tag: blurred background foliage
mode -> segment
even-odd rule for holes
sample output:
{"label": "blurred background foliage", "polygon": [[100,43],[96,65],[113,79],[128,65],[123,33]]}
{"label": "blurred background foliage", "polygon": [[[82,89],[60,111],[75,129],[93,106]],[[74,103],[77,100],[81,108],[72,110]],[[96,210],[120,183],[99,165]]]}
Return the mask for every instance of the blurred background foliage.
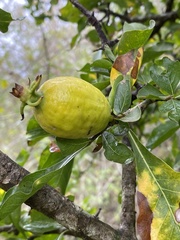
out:
{"label": "blurred background foliage", "polygon": [[[35,145],[31,147],[27,145],[26,128],[28,122],[32,115],[31,109],[26,110],[26,118],[21,123],[19,111],[19,105],[9,93],[15,82],[22,84],[28,84],[28,78],[34,79],[36,75],[42,74],[44,81],[52,77],[65,75],[80,76],[82,72],[79,71],[85,64],[101,57],[101,50],[93,52],[102,46],[94,28],[88,25],[87,20],[79,11],[75,9],[69,1],[63,0],[26,0],[5,0],[0,2],[0,8],[11,13],[14,20],[10,25],[7,34],[0,33],[0,134],[1,138],[0,143],[0,149],[5,153],[22,165],[30,171],[35,171],[38,165],[39,157],[41,153],[47,145],[50,146],[51,139],[47,138]],[[179,1],[167,1],[163,0],[154,1],[147,0],[141,1],[125,0],[121,1],[117,0],[109,1],[111,0],[90,1],[80,0],[79,2],[89,10],[93,12],[101,23],[106,34],[109,40],[113,40],[121,36],[124,22],[140,22],[148,25],[150,19],[154,19],[156,23],[152,37],[145,47],[143,63],[143,72],[138,79],[140,83],[148,82],[150,78],[149,69],[154,59],[161,58],[166,55],[172,59],[179,60],[180,56],[180,21],[177,17],[180,11]],[[71,178],[67,188],[66,195],[75,196],[75,203],[79,205],[87,211],[94,215],[102,206],[101,219],[115,227],[119,218],[121,195],[120,189],[121,169],[120,165],[106,161],[101,151],[97,153],[92,153],[93,145],[76,157],[74,161],[74,165]],[[156,111],[157,105],[152,105],[136,126],[142,135],[142,141],[146,142],[151,133],[153,128],[164,121],[162,114]],[[167,162],[171,165],[177,164],[178,170],[179,155],[178,151],[179,147],[179,131],[168,140],[161,144],[161,148],[157,148],[153,150],[158,157],[165,156]],[[26,207],[20,223],[28,222],[28,216]],[[14,233],[12,230],[12,235],[4,233],[5,239],[18,239],[14,237]],[[48,234],[47,239],[55,239],[59,236]],[[11,223],[12,219],[6,218],[6,224]],[[46,239],[45,235],[36,239]],[[22,233],[19,239],[25,239]],[[71,239],[64,237],[58,239]],[[171,17],[169,12],[174,12]],[[164,15],[164,19],[159,17]],[[33,228],[29,228],[30,233]],[[33,214],[35,219],[36,213]],[[169,5],[173,2],[173,6]]]}

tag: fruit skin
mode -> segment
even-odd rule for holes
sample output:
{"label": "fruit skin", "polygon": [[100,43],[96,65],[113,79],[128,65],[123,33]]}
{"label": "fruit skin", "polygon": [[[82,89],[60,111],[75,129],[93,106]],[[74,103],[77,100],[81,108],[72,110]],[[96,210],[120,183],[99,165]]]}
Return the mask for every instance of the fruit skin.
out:
{"label": "fruit skin", "polygon": [[38,106],[34,107],[34,115],[37,121],[44,130],[49,133],[55,136],[62,138],[76,139],[83,138],[88,138],[93,136],[99,133],[104,130],[112,119],[111,115],[111,111],[109,103],[106,98],[101,91],[89,83],[81,79],[73,77],[57,77],[47,81],[38,89],[37,93],[43,96]]}

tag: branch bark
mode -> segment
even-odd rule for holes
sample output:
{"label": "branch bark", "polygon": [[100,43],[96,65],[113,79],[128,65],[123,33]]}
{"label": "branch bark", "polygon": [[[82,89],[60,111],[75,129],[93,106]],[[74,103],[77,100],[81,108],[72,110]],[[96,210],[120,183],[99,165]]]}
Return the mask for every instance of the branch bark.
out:
{"label": "branch bark", "polygon": [[[53,219],[72,232],[74,236],[77,236],[87,240],[116,240],[120,239],[120,232],[114,229],[107,224],[99,220],[98,218],[87,213],[64,196],[59,194],[56,190],[51,187],[46,185],[34,195],[26,201],[26,204],[49,217]],[[29,172],[17,164],[13,161],[6,155],[0,151],[0,187],[6,191],[10,188],[18,184]]]}
{"label": "branch bark", "polygon": [[136,163],[132,162],[128,164],[124,164],[122,167],[122,204],[120,228],[121,235],[121,240],[129,240],[129,239],[133,240],[137,240],[136,236],[135,221],[136,217],[135,212],[135,202],[136,182],[136,177],[135,164]]}

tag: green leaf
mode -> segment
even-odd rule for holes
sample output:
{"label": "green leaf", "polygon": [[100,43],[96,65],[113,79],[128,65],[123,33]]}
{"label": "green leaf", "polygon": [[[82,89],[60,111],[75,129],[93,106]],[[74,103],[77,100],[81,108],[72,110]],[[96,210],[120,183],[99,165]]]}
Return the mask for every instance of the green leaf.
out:
{"label": "green leaf", "polygon": [[[113,86],[114,90],[113,88],[114,94],[114,98],[112,102],[113,106],[112,104],[113,111],[115,115],[118,115],[124,112],[130,107],[131,103],[131,88],[130,81],[128,80],[122,80],[116,85],[115,83]],[[116,81],[117,83],[117,78]]]}
{"label": "green leaf", "polygon": [[109,78],[108,80],[100,82],[93,83],[91,84],[97,88],[102,91],[104,89],[109,85]]}
{"label": "green leaf", "polygon": [[64,195],[65,195],[66,191],[71,175],[74,163],[74,160],[73,160],[68,163],[62,168],[60,169],[62,170],[59,170],[58,174],[57,174],[53,177],[52,178],[49,182],[49,186],[50,185],[55,188],[58,188],[59,192]]}
{"label": "green leaf", "polygon": [[95,61],[91,64],[91,67],[95,67],[109,70],[109,72],[112,66],[112,64],[109,60],[105,59],[99,59]]}
{"label": "green leaf", "polygon": [[104,53],[107,58],[108,59],[113,62],[117,59],[116,58],[113,52],[112,53],[112,49],[106,44],[104,46]]}
{"label": "green leaf", "polygon": [[104,89],[108,86],[110,82],[108,77],[107,77],[100,75],[97,79],[96,73],[93,74],[89,73],[90,74],[82,74],[80,75],[81,79],[82,79],[90,83],[97,88],[102,91]]}
{"label": "green leaf", "polygon": [[151,150],[158,146],[163,142],[173,135],[179,128],[179,125],[175,123],[172,121],[166,121],[165,123],[161,123],[155,128],[153,130],[148,140],[146,147]]}
{"label": "green leaf", "polygon": [[90,69],[91,65],[92,64],[88,63],[84,65],[79,71],[82,72],[91,73]]}
{"label": "green leaf", "polygon": [[121,121],[126,122],[135,122],[139,120],[141,116],[141,110],[139,106],[137,105],[138,106],[134,106],[134,107],[127,110],[127,111],[123,113],[123,117],[120,118]]}
{"label": "green leaf", "polygon": [[107,130],[115,136],[115,137],[126,136],[129,130],[129,124],[124,122],[119,121],[118,124],[116,124],[112,126]]}
{"label": "green leaf", "polygon": [[130,161],[133,159],[133,155],[130,149],[125,145],[119,142],[115,136],[111,133],[107,131],[104,131],[102,135],[102,140],[103,146],[105,150],[105,156],[108,160],[119,163],[125,163],[126,161]]}
{"label": "green leaf", "polygon": [[27,126],[27,130],[26,135],[27,133],[27,138],[28,146],[32,146],[45,137],[50,136],[50,134],[49,134],[41,128],[37,121],[36,121],[34,117],[31,117],[29,121]]}
{"label": "green leaf", "polygon": [[89,144],[90,143],[86,144],[81,148],[69,156],[65,157],[64,159],[60,161],[48,168],[40,170],[36,172],[30,174],[24,177],[20,183],[16,186],[8,190],[4,197],[4,198],[0,207],[0,219],[2,219],[12,212],[24,202],[33,195],[46,184],[56,175],[58,175],[62,168],[66,165],[82,150],[89,145]]}
{"label": "green leaf", "polygon": [[112,86],[109,96],[109,103],[110,103],[112,110],[114,106],[114,102],[117,88],[119,84],[123,79],[123,77],[124,76],[120,75],[116,78],[116,82],[115,80],[114,83]]}
{"label": "green leaf", "polygon": [[[43,151],[40,160],[40,165],[41,169],[43,168],[47,168],[57,163],[64,158],[72,154],[85,146],[89,145],[90,141],[89,139],[74,139],[76,140],[68,139],[63,139],[57,138],[57,143],[60,149],[60,153],[58,152],[50,153],[49,149],[47,148]],[[71,173],[73,166],[73,161],[71,161],[60,170],[59,171],[58,175],[54,176],[49,183],[52,186],[56,188],[57,187],[60,189],[62,194],[65,194],[66,189],[71,175]]]}
{"label": "green leaf", "polygon": [[96,7],[98,7],[99,3],[99,0],[88,1],[86,0],[79,0],[79,1],[86,9],[91,10]]}
{"label": "green leaf", "polygon": [[158,100],[164,100],[168,97],[166,96],[162,93],[155,87],[150,84],[148,84],[146,85],[139,90],[137,97],[141,99],[145,99]]}
{"label": "green leaf", "polygon": [[151,20],[148,27],[145,26],[145,25],[138,23],[127,23],[125,22],[123,29],[123,34],[118,44],[118,53],[121,54],[127,53],[133,49],[137,49],[145,44],[149,38],[152,32],[155,25],[155,21],[153,20]]}
{"label": "green leaf", "polygon": [[143,66],[143,71],[139,73],[141,74],[138,75],[138,82],[142,84],[142,85],[152,82],[152,79],[150,73],[150,67],[152,66],[152,62],[150,62],[146,64]]}
{"label": "green leaf", "polygon": [[80,38],[79,35],[79,34],[80,33],[76,34],[71,40],[71,41],[70,45],[72,49]]}
{"label": "green leaf", "polygon": [[61,225],[57,223],[57,222],[50,218],[49,218],[43,214],[33,209],[30,212],[30,214],[24,218],[22,223],[24,231],[25,230],[31,232],[35,234],[39,234],[39,235],[47,232],[51,232],[57,230],[61,228]]}
{"label": "green leaf", "polygon": [[99,37],[96,30],[92,30],[88,32],[86,36],[92,43],[96,43],[99,42]]}
{"label": "green leaf", "polygon": [[10,13],[5,11],[4,10],[0,8],[0,31],[4,33],[6,33],[8,30],[9,25],[13,20],[13,19]]}
{"label": "green leaf", "polygon": [[131,103],[131,87],[130,80],[122,80],[122,75],[118,76],[112,87],[112,89],[109,96],[109,100],[111,107],[112,108],[115,115],[118,115],[124,112],[130,107]]}
{"label": "green leaf", "polygon": [[172,52],[173,50],[173,45],[172,43],[164,42],[158,42],[157,44],[157,41],[155,45],[151,46],[144,51],[143,58],[143,63],[145,63],[155,59],[163,54],[168,52]]}
{"label": "green leaf", "polygon": [[180,173],[176,172],[163,161],[155,156],[151,153],[140,143],[138,139],[131,130],[129,133],[129,138],[133,149],[136,162],[137,171],[138,179],[137,177],[138,190],[146,197],[151,210],[153,214],[153,218],[151,226],[151,239],[156,239],[161,240],[167,239],[171,239],[178,240],[180,233],[180,226],[176,220],[174,216],[176,210],[179,209],[180,189]]}
{"label": "green leaf", "polygon": [[[57,175],[56,173],[48,183],[51,186],[60,190],[61,194],[65,194],[67,186],[68,185],[71,174],[71,173],[73,166],[73,160],[68,163],[60,170],[59,171]],[[42,169],[47,168],[53,165],[62,160],[63,160],[64,157],[68,155],[69,154],[63,154],[60,152],[55,152],[51,153],[49,150],[49,147],[47,147],[43,150],[39,163],[39,169]]]}
{"label": "green leaf", "polygon": [[111,67],[112,65],[112,63],[105,59],[99,59],[95,61],[91,64],[87,63],[82,69],[80,69],[81,72],[92,73],[99,73],[106,76],[109,76]]}
{"label": "green leaf", "polygon": [[24,234],[24,238],[25,237],[24,230],[21,224],[21,207],[19,206],[20,207],[16,208],[15,212],[14,210],[12,214],[10,214],[10,220],[15,228],[18,230],[16,231],[22,232],[20,233]]}
{"label": "green leaf", "polygon": [[60,17],[62,20],[71,22],[76,23],[80,20],[82,16],[79,10],[73,6],[70,2],[69,0],[66,5],[62,8],[60,10],[60,15],[61,13]]}
{"label": "green leaf", "polygon": [[59,146],[62,156],[65,157],[68,155],[72,154],[76,151],[90,144],[91,140],[87,139],[66,139],[56,138],[58,146]]}
{"label": "green leaf", "polygon": [[16,163],[20,165],[21,166],[23,166],[26,162],[28,159],[30,155],[29,151],[28,151],[24,149],[22,149],[19,153],[16,159]]}
{"label": "green leaf", "polygon": [[167,101],[162,104],[159,109],[162,113],[168,113],[168,115],[169,119],[170,119],[178,123],[179,125],[180,121],[180,101],[178,100],[171,99]]}
{"label": "green leaf", "polygon": [[180,75],[180,62],[176,61],[173,61],[168,58],[164,58],[161,60],[156,61],[156,64],[151,67],[150,72],[151,76],[153,80],[160,88],[168,93],[168,94],[175,95],[177,91],[180,87],[179,77]]}
{"label": "green leaf", "polygon": [[[60,149],[60,152],[53,152],[53,153],[49,151],[49,147],[47,147],[43,150],[39,163],[39,169],[41,169],[48,168],[62,160],[69,155],[70,155],[86,146],[90,143],[90,139],[74,139],[76,140],[68,139],[63,139],[57,138],[57,143]],[[71,161],[59,170],[58,174],[54,175],[50,181],[49,180],[49,185],[56,188],[58,187],[63,195],[64,193],[65,195],[66,190],[71,174],[71,173],[73,166],[73,161]]]}

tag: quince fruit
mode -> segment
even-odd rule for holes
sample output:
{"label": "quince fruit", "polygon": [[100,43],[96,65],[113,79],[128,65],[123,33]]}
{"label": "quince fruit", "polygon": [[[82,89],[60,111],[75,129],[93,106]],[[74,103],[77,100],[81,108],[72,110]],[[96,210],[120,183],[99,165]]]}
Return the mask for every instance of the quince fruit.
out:
{"label": "quince fruit", "polygon": [[24,106],[29,105],[34,107],[34,115],[38,123],[44,130],[52,135],[62,138],[72,139],[89,138],[99,133],[104,130],[112,119],[110,105],[107,99],[102,92],[91,84],[81,79],[69,76],[58,77],[46,81],[39,87],[42,76],[40,75],[30,84],[29,89],[16,84],[11,93],[22,101],[21,110],[22,120],[24,117]]}

